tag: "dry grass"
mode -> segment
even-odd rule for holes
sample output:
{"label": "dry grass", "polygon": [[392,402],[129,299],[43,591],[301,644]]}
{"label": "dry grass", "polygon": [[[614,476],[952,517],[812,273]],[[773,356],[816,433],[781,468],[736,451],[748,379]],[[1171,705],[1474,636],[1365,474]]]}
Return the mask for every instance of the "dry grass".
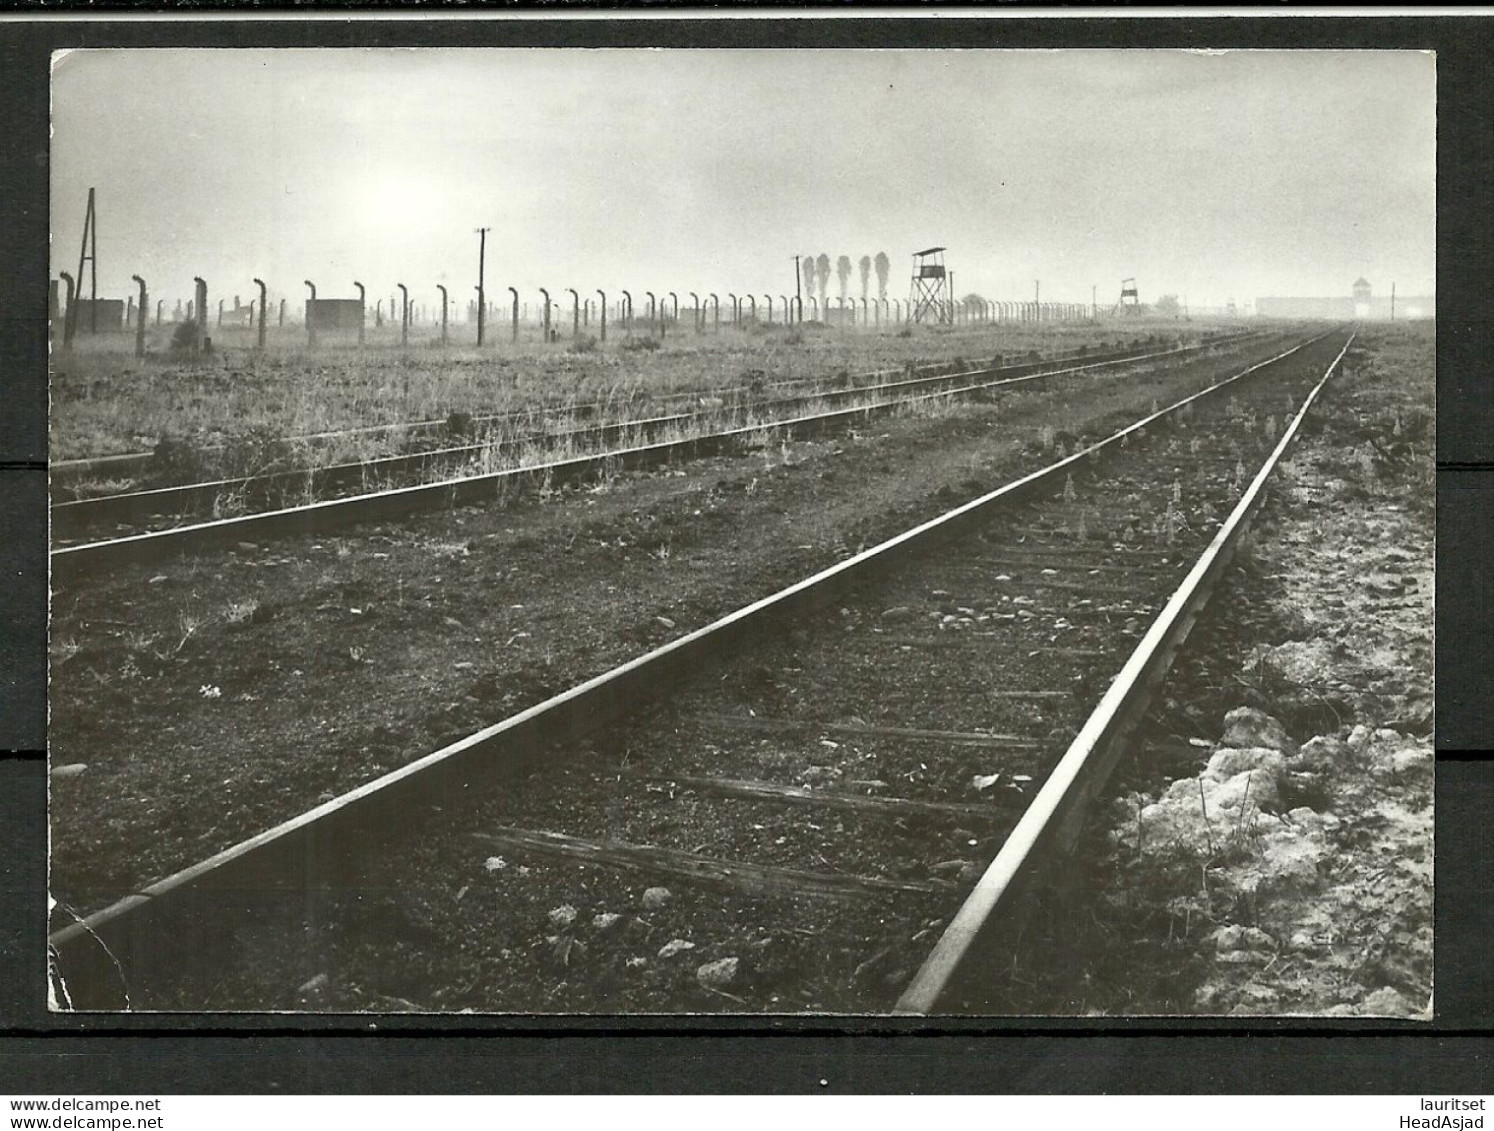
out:
{"label": "dry grass", "polygon": [[[169,326],[150,331],[146,359],[132,357],[133,335],[80,338],[74,351],[53,357],[51,443],[54,460],[150,449],[169,436],[208,446],[257,430],[283,439],[357,427],[534,409],[561,415],[577,403],[603,402],[605,416],[622,419],[667,396],[689,393],[704,396],[741,385],[877,373],[890,375],[910,365],[976,359],[1090,352],[1155,333],[1157,327],[1098,325],[918,328],[906,339],[889,327],[853,331],[759,327],[693,334],[687,322],[649,350],[637,346],[646,336],[610,328],[608,342],[576,351],[567,335],[557,342],[509,341],[502,325],[493,346],[441,345],[427,327],[401,349],[396,331],[370,329],[366,346],[325,338],[316,351],[307,351],[302,330],[271,328],[265,353],[256,352],[253,331],[223,328],[214,333],[215,353],[199,358],[172,358],[167,352]],[[332,462],[389,451],[398,437],[350,437]],[[453,326],[453,339],[471,337],[469,326]]]}

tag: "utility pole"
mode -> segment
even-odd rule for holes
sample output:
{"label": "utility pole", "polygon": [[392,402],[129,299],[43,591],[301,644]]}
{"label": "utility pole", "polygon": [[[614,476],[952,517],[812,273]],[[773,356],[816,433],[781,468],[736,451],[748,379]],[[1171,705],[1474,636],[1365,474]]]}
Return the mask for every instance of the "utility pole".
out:
{"label": "utility pole", "polygon": [[[81,296],[84,264],[89,264],[91,284],[90,315],[90,333],[97,333],[96,235],[95,189],[90,187],[88,194],[85,222],[81,244],[74,301]],[[65,340],[71,341],[71,329],[76,329],[75,322],[70,329],[65,321]]]}
{"label": "utility pole", "polygon": [[480,239],[479,263],[478,306],[477,343],[480,347],[484,340],[485,314],[486,307],[485,294],[485,242],[486,234],[490,229],[485,227],[477,229]]}

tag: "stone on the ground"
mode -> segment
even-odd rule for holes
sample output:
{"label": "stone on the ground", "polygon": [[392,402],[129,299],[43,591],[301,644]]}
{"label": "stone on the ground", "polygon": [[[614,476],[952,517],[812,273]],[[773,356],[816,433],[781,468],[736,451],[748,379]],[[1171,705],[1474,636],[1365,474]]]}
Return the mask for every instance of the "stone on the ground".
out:
{"label": "stone on the ground", "polygon": [[722,989],[731,984],[737,975],[740,960],[736,957],[727,957],[701,965],[696,972],[697,981],[706,989]]}
{"label": "stone on the ground", "polygon": [[1266,658],[1271,667],[1286,680],[1299,685],[1310,686],[1321,683],[1327,674],[1343,666],[1333,658],[1333,644],[1323,639],[1289,641],[1271,648],[1266,653]]}
{"label": "stone on the ground", "polygon": [[1220,741],[1221,746],[1236,748],[1265,747],[1286,753],[1294,752],[1296,748],[1282,724],[1277,720],[1254,708],[1240,707],[1229,712],[1225,718],[1225,731]]}
{"label": "stone on the ground", "polygon": [[695,948],[695,944],[685,939],[675,938],[666,943],[658,952],[658,957],[662,959],[668,959],[678,954]]}
{"label": "stone on the ground", "polygon": [[641,904],[645,909],[656,910],[665,906],[672,899],[672,893],[667,887],[655,886],[647,889],[642,893]]}
{"label": "stone on the ground", "polygon": [[1221,952],[1234,951],[1271,951],[1275,949],[1274,939],[1264,931],[1255,927],[1246,927],[1239,924],[1230,924],[1214,932],[1212,939],[1217,950]]}
{"label": "stone on the ground", "polygon": [[303,984],[296,991],[299,996],[308,996],[318,994],[327,989],[330,983],[330,977],[325,973],[319,973]]}
{"label": "stone on the ground", "polygon": [[577,917],[577,910],[569,904],[564,904],[552,909],[548,913],[548,918],[552,925],[558,928],[569,926],[574,923]]}
{"label": "stone on the ground", "polygon": [[602,930],[607,930],[613,927],[621,918],[620,914],[609,912],[600,912],[593,917],[592,925],[595,929]]}
{"label": "stone on the ground", "polygon": [[79,776],[87,770],[87,763],[71,763],[52,768],[49,775],[53,778],[67,778]]}
{"label": "stone on the ground", "polygon": [[1349,755],[1349,746],[1340,739],[1329,736],[1317,736],[1302,745],[1295,755],[1286,762],[1290,769],[1317,774],[1329,772],[1341,765]]}
{"label": "stone on the ground", "polygon": [[915,614],[913,608],[906,606],[895,606],[884,610],[881,614],[881,619],[888,621],[900,621],[912,618]]}
{"label": "stone on the ground", "polygon": [[1285,765],[1282,755],[1275,749],[1263,746],[1249,748],[1219,747],[1211,756],[1203,775],[1221,783],[1243,772],[1257,770],[1275,778],[1284,771]]}

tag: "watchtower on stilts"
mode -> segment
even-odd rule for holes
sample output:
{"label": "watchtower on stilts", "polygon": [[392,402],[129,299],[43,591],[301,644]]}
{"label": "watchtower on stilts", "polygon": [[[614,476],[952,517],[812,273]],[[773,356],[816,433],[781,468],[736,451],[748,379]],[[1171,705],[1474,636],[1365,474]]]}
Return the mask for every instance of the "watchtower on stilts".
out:
{"label": "watchtower on stilts", "polygon": [[950,326],[954,319],[954,305],[949,276],[944,261],[945,247],[934,247],[913,254],[913,268],[909,302],[909,321],[921,323],[926,321]]}

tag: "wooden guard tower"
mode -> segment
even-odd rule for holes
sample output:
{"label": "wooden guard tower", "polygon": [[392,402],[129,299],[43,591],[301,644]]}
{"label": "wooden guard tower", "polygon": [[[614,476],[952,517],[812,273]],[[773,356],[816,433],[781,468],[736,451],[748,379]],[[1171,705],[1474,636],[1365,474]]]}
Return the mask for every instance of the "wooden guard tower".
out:
{"label": "wooden guard tower", "polygon": [[1139,293],[1135,278],[1127,278],[1122,280],[1120,298],[1116,308],[1119,313],[1130,315],[1136,315],[1140,313]]}
{"label": "wooden guard tower", "polygon": [[931,321],[940,324],[952,324],[954,307],[949,278],[943,259],[944,247],[934,247],[913,254],[913,268],[909,304],[909,321],[918,322]]}

